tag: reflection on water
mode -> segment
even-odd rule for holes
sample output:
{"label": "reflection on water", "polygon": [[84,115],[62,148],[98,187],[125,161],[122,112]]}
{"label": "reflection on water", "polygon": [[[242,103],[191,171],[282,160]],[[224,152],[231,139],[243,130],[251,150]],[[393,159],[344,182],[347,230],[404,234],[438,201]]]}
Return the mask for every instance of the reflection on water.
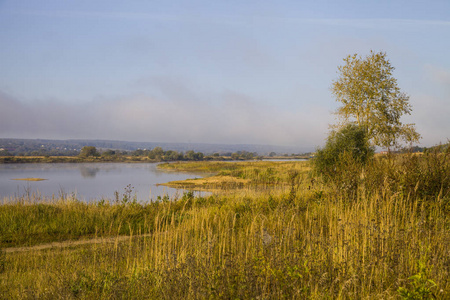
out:
{"label": "reflection on water", "polygon": [[80,166],[80,172],[82,177],[87,178],[92,178],[96,176],[96,174],[101,170],[98,168],[91,168],[84,166]]}
{"label": "reflection on water", "polygon": [[[7,197],[19,197],[33,193],[39,193],[43,196],[49,197],[53,196],[58,197],[62,195],[75,195],[78,199],[87,201],[104,199],[115,200],[115,192],[122,196],[125,192],[128,185],[133,186],[132,195],[140,201],[146,201],[155,200],[159,197],[168,196],[172,198],[182,196],[185,191],[156,185],[172,181],[198,177],[202,176],[194,174],[159,171],[154,163],[82,163],[78,164],[60,163],[54,164],[6,164],[0,165],[0,199]],[[19,182],[10,179],[17,178],[28,178],[26,177],[43,178],[48,180],[37,182]]]}

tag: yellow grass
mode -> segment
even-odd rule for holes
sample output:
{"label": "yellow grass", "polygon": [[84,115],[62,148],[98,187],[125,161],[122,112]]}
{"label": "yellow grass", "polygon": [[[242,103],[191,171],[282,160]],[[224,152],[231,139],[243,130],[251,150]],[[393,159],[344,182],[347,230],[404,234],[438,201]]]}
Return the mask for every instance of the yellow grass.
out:
{"label": "yellow grass", "polygon": [[14,179],[11,180],[29,181],[42,181],[47,180],[49,179],[37,178],[16,178]]}
{"label": "yellow grass", "polygon": [[197,178],[178,181],[173,181],[166,183],[160,185],[176,188],[188,188],[198,190],[217,190],[218,187],[225,187],[229,188],[230,187],[243,186],[250,183],[250,179],[237,178],[230,176],[225,176],[217,175],[213,176],[204,178]]}

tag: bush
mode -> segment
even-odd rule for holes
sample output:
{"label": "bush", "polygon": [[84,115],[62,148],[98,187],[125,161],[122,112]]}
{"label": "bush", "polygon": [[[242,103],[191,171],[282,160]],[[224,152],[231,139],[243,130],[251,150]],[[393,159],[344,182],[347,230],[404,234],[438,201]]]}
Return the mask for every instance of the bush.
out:
{"label": "bush", "polygon": [[374,148],[369,143],[365,127],[354,125],[356,124],[349,124],[337,131],[332,131],[328,137],[325,147],[317,150],[315,158],[313,162],[314,169],[316,173],[324,175],[326,179],[336,179],[337,176],[341,176],[340,172],[344,171],[349,164],[357,163],[359,165],[363,165],[374,155]]}

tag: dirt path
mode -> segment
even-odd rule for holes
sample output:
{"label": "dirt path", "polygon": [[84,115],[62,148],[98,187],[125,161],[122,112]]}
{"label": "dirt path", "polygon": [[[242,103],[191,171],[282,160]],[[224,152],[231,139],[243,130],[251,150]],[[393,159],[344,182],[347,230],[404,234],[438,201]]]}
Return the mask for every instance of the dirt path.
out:
{"label": "dirt path", "polygon": [[110,243],[121,242],[138,237],[147,237],[152,235],[150,234],[142,234],[144,235],[127,236],[105,237],[83,240],[73,240],[43,244],[27,247],[21,247],[5,248],[2,250],[6,253],[12,253],[29,251],[33,251],[49,249],[54,248],[65,248],[74,246],[94,244],[99,244]]}

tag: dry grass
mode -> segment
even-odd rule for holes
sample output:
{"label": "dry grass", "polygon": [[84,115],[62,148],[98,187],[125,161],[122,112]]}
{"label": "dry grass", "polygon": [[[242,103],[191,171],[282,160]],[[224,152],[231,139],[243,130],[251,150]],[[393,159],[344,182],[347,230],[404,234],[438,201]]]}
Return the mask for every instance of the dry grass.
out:
{"label": "dry grass", "polygon": [[13,179],[11,180],[27,181],[42,181],[47,180],[49,179],[37,178],[15,178],[17,179]]}
{"label": "dry grass", "polygon": [[173,181],[166,183],[160,185],[176,188],[185,189],[190,189],[202,191],[206,191],[217,192],[223,190],[228,190],[234,188],[241,188],[249,185],[251,179],[246,179],[229,176],[209,176],[211,177],[190,179],[178,181]]}
{"label": "dry grass", "polygon": [[245,189],[250,189],[257,193],[261,191],[267,192],[267,190],[284,189],[292,185],[291,177],[300,175],[304,176],[310,169],[307,162],[294,162],[290,161],[284,162],[262,161],[256,161],[252,162],[183,162],[159,165],[160,168],[167,170],[197,172],[203,172],[210,176],[180,181],[173,181],[161,185],[164,185],[176,188],[185,188],[210,191],[215,192],[227,192]]}

